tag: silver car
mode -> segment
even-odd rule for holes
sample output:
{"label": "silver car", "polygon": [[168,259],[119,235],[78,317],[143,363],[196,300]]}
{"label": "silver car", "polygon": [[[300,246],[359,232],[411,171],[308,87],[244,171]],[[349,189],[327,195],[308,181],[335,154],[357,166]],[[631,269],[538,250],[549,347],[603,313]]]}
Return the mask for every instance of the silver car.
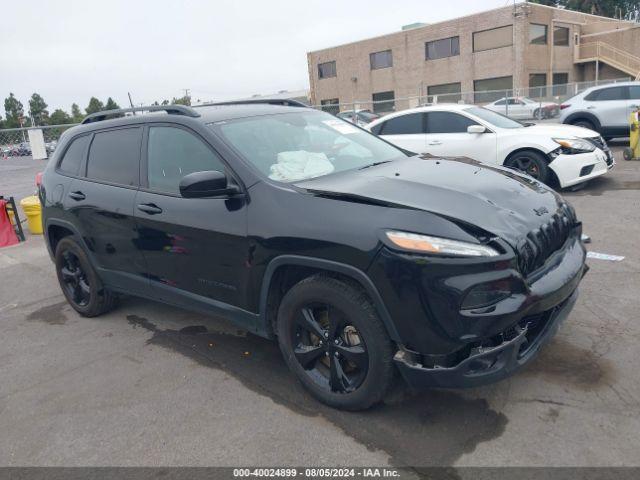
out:
{"label": "silver car", "polygon": [[597,131],[606,139],[629,135],[629,114],[640,106],[640,81],[623,82],[592,87],[566,100],[561,106],[560,122],[583,127]]}

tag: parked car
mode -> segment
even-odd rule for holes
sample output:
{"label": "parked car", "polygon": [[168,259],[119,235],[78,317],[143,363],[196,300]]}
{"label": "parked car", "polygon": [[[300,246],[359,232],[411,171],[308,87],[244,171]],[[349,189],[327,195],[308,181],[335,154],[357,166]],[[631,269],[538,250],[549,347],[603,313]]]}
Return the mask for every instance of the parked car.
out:
{"label": "parked car", "polygon": [[14,145],[11,149],[10,157],[11,156],[31,156],[32,154],[31,147],[29,142],[21,142],[20,144]]}
{"label": "parked car", "polygon": [[396,145],[412,152],[427,153],[436,156],[463,156],[491,164],[503,165],[523,172],[544,183],[565,188],[603,175],[614,166],[614,159],[606,143],[597,132],[583,128],[565,125],[549,124],[542,125],[524,124],[482,107],[469,105],[444,104],[406,110],[386,116],[368,125],[367,129]]}
{"label": "parked car", "polygon": [[57,141],[55,140],[51,140],[53,141],[47,142],[45,144],[45,148],[48,156],[50,156],[55,150],[57,146]]}
{"label": "parked car", "polygon": [[328,113],[307,108],[252,104],[196,108],[177,106],[147,108],[168,113],[106,119],[100,112],[65,132],[45,170],[39,192],[42,203],[46,242],[66,301],[83,316],[94,317],[112,308],[118,294],[135,295],[228,318],[254,334],[277,339],[288,367],[315,397],[333,407],[354,410],[366,408],[380,401],[392,387],[398,370],[413,387],[472,387],[504,378],[532,360],[573,308],[579,284],[587,269],[580,224],[573,209],[562,197],[534,179],[508,169],[460,158],[434,161],[410,154]]}
{"label": "parked car", "polygon": [[559,119],[562,123],[574,125],[597,131],[607,140],[619,136],[629,136],[629,115],[640,106],[640,81],[610,84],[589,88],[563,102]]}
{"label": "parked car", "polygon": [[545,119],[554,117],[558,115],[560,108],[558,104],[551,102],[546,102],[536,101],[526,97],[505,97],[488,104],[483,107],[502,114],[514,119]]}
{"label": "parked car", "polygon": [[352,110],[339,112],[336,116],[342,119],[346,120],[359,126],[363,127],[374,120],[380,118],[380,116],[371,112],[370,110],[361,109],[359,110],[355,110],[355,112]]}

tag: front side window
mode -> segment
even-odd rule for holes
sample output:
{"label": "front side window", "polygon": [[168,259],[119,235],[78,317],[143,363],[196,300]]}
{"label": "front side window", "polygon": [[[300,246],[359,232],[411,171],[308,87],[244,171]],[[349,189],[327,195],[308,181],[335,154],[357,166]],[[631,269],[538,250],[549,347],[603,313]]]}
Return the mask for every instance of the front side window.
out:
{"label": "front side window", "polygon": [[629,98],[633,100],[636,100],[640,99],[640,86],[630,86],[629,89]]}
{"label": "front side window", "polygon": [[374,163],[389,161],[405,156],[399,149],[348,122],[322,112],[304,110],[300,112],[259,116],[214,123],[210,125],[223,139],[238,151],[243,158],[270,179],[288,183],[368,166]]}
{"label": "front side window", "polygon": [[194,172],[215,170],[225,172],[225,166],[219,157],[200,139],[193,134],[183,129],[169,126],[151,126],[149,130],[147,161],[147,175],[148,187],[155,191],[174,194],[179,194],[179,183],[184,176]]}
{"label": "front side window", "polygon": [[90,138],[91,138],[89,134],[84,136],[80,137],[73,140],[67,149],[58,167],[61,172],[73,175],[78,175],[80,167],[83,161]]}
{"label": "front side window", "polygon": [[555,26],[554,29],[554,34],[553,32],[554,37],[553,42],[555,46],[569,46],[570,32],[569,28],[565,27]]}
{"label": "front side window", "polygon": [[327,78],[336,77],[337,73],[336,70],[336,63],[337,62],[333,61],[318,64],[318,77],[321,79]]}
{"label": "front side window", "polygon": [[459,46],[459,36],[432,41],[425,44],[425,53],[427,61],[459,55],[460,51]]}
{"label": "front side window", "polygon": [[513,25],[507,25],[507,26],[476,32],[473,33],[473,51],[476,52],[510,46],[513,44]]}
{"label": "front side window", "polygon": [[423,122],[424,117],[424,113],[413,113],[392,118],[384,123],[382,127],[379,131],[379,135],[395,135],[418,134],[425,133]]}
{"label": "front side window", "polygon": [[539,45],[547,45],[547,25],[537,24],[531,23],[529,30],[529,40],[530,44]]}
{"label": "front side window", "polygon": [[140,127],[134,128],[124,128],[96,133],[90,147],[87,164],[87,178],[116,184],[131,186],[138,185],[139,179],[139,163],[142,131]]}
{"label": "front side window", "polygon": [[387,51],[376,52],[370,54],[370,64],[371,70],[393,67],[392,50],[385,50]]}
{"label": "front side window", "polygon": [[395,102],[394,91],[388,91],[384,92],[372,93],[373,109],[374,113],[379,113],[390,112],[395,110]]}
{"label": "front side window", "polygon": [[468,126],[477,125],[477,122],[465,116],[456,113],[448,112],[428,112],[427,117],[427,132],[431,134],[450,133],[466,133]]}

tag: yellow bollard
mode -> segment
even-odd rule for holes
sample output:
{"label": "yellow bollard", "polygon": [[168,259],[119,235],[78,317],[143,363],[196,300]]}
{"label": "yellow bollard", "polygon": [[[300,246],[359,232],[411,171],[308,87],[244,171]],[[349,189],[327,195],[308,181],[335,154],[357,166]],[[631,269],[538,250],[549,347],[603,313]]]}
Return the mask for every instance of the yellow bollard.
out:
{"label": "yellow bollard", "polygon": [[640,109],[636,111],[631,113],[629,121],[630,123],[630,146],[623,151],[623,156],[625,160],[640,160]]}
{"label": "yellow bollard", "polygon": [[42,214],[40,200],[35,194],[24,198],[19,202],[27,217],[28,228],[31,234],[43,234],[42,221]]}

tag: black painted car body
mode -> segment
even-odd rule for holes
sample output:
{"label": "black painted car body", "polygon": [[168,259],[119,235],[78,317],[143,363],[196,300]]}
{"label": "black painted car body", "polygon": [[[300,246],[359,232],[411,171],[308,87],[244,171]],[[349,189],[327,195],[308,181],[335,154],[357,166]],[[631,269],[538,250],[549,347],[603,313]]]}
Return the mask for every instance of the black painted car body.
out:
{"label": "black painted car body", "polygon": [[[241,327],[264,337],[273,337],[278,301],[289,286],[315,272],[326,272],[350,279],[368,295],[397,349],[395,362],[410,383],[420,386],[472,386],[501,378],[528,361],[555,330],[575,302],[578,284],[586,271],[584,248],[580,241],[581,226],[570,206],[556,193],[536,181],[505,168],[489,166],[465,159],[443,159],[409,156],[399,151],[396,161],[285,183],[269,180],[224,139],[216,125],[238,118],[286,114],[299,108],[263,105],[231,105],[202,110],[199,118],[182,115],[144,115],[105,120],[73,128],[64,135],[46,169],[40,191],[47,244],[52,254],[61,238],[71,235],[79,240],[107,289],[231,318]],[[225,172],[234,190],[220,197],[187,198],[150,189],[146,173],[149,130],[153,125],[181,128],[198,137],[224,161]],[[87,178],[87,145],[76,173],[62,172],[59,164],[72,140],[100,133],[123,128],[140,128],[139,174],[130,186]],[[384,235],[388,230],[412,232],[474,244],[490,245],[499,254],[489,257],[461,257],[410,252],[396,246]],[[487,305],[466,305],[470,295],[483,295],[488,288],[507,292]],[[151,204],[158,210],[140,209]]]}

